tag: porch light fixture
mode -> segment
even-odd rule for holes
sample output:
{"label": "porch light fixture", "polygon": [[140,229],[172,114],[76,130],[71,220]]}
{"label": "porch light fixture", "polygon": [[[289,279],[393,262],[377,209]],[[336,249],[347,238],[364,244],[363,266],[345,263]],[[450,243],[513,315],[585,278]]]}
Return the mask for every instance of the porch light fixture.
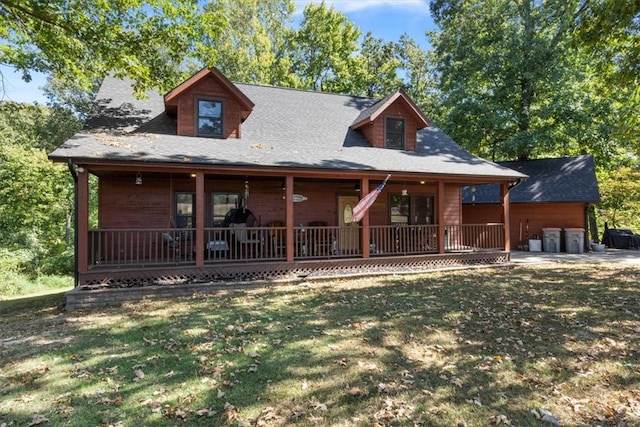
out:
{"label": "porch light fixture", "polygon": [[143,182],[141,173],[139,171],[136,175],[135,182],[136,185],[142,185]]}
{"label": "porch light fixture", "polygon": [[401,194],[403,196],[408,196],[408,190],[406,188],[406,182],[403,182],[403,188]]}
{"label": "porch light fixture", "polygon": [[354,191],[359,192],[361,191],[361,186],[360,182],[357,182],[354,187]]}
{"label": "porch light fixture", "polygon": [[286,190],[286,180],[283,180],[281,184],[281,190],[284,191]]}
{"label": "porch light fixture", "polygon": [[249,191],[249,184],[248,180],[245,180],[244,189],[244,194],[245,204],[247,200],[248,200],[250,192]]}
{"label": "porch light fixture", "polygon": [[476,187],[474,186],[472,186],[470,190],[472,194],[472,202],[475,202],[476,197],[475,192],[476,194]]}

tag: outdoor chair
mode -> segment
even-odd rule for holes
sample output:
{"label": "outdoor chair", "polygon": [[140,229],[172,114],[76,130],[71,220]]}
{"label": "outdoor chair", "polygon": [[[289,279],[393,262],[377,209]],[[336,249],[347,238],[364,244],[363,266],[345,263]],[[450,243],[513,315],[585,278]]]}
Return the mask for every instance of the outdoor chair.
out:
{"label": "outdoor chair", "polygon": [[174,258],[179,257],[179,253],[181,248],[179,237],[175,237],[170,233],[166,232],[162,233],[162,237],[163,241],[166,246],[167,250],[167,254],[170,258]]}
{"label": "outdoor chair", "polygon": [[234,236],[234,245],[236,249],[234,252],[234,256],[241,258],[255,258],[259,252],[261,246],[262,240],[257,230],[247,229],[247,224],[232,224],[229,225]]}

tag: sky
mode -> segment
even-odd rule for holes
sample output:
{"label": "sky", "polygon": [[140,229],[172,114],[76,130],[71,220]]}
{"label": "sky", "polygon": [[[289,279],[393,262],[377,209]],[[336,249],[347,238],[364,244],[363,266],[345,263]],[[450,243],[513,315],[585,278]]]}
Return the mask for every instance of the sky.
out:
{"label": "sky", "polygon": [[[415,40],[420,46],[427,47],[425,31],[435,28],[429,12],[429,0],[325,0],[326,6],[331,6],[345,14],[350,21],[360,28],[362,36],[371,30],[374,37],[383,39],[387,41],[398,41],[401,35],[405,33]],[[12,68],[5,65],[0,65],[0,72],[4,78],[4,100],[19,102],[46,104],[46,99],[39,88],[46,84],[45,76],[41,74],[32,74],[33,80],[29,83],[22,82],[21,75]],[[319,0],[294,0],[296,7],[295,17],[300,17],[305,6],[310,3],[319,3]]]}

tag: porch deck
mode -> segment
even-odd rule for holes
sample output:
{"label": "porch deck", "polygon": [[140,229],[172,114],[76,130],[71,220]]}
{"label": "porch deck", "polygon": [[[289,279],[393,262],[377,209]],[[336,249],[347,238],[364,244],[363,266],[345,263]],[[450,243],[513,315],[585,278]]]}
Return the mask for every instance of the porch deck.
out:
{"label": "porch deck", "polygon": [[448,266],[501,263],[508,261],[508,252],[504,252],[504,224],[444,225],[444,254],[438,251],[439,225],[389,225],[369,227],[370,241],[369,256],[365,257],[361,245],[361,226],[336,227],[330,226],[296,227],[293,231],[293,260],[287,260],[286,239],[287,227],[248,227],[206,228],[203,244],[204,265],[196,265],[195,229],[95,229],[89,231],[89,252],[90,268],[79,276],[79,286],[85,289],[107,287],[125,287],[164,284],[258,280],[285,280],[308,276],[366,274],[385,271],[426,270]]}

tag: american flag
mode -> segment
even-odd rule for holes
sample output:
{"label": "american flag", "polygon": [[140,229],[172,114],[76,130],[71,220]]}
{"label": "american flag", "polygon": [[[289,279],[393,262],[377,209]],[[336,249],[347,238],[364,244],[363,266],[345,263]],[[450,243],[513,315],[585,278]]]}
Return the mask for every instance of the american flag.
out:
{"label": "american flag", "polygon": [[354,207],[353,212],[353,216],[352,221],[356,222],[360,221],[381,192],[391,175],[388,175],[383,182],[379,184],[376,188],[359,201],[359,203]]}

